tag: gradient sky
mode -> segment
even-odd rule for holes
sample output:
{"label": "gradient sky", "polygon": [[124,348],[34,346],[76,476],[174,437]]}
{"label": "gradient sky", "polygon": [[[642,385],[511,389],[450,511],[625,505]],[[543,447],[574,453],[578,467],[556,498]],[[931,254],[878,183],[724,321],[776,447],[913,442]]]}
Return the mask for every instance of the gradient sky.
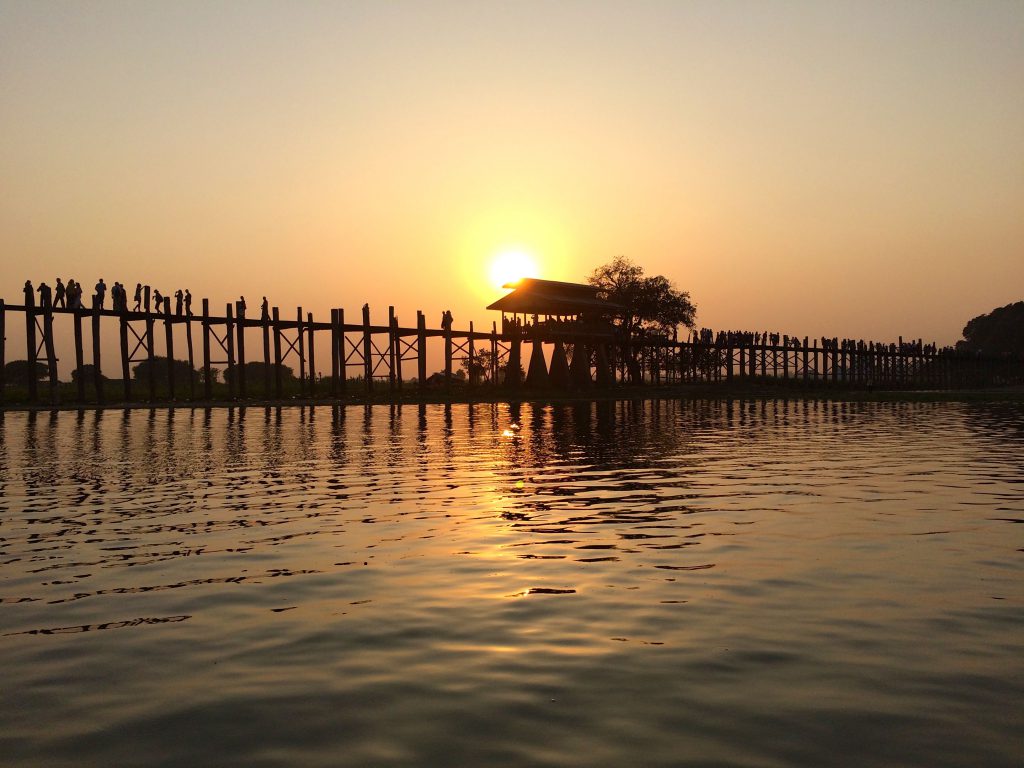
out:
{"label": "gradient sky", "polygon": [[254,308],[263,294],[290,312],[300,303],[323,320],[333,305],[354,316],[366,301],[381,320],[392,302],[406,325],[421,307],[433,324],[450,307],[459,326],[494,319],[482,308],[501,293],[487,279],[490,260],[505,247],[532,252],[544,277],[575,281],[620,253],[692,292],[700,325],[890,340],[900,335],[951,344],[969,318],[1024,297],[1024,5],[1020,2],[615,2],[62,3],[0,1],[0,296],[18,302],[23,279],[148,282],[166,292],[185,287],[219,305],[243,293]]}

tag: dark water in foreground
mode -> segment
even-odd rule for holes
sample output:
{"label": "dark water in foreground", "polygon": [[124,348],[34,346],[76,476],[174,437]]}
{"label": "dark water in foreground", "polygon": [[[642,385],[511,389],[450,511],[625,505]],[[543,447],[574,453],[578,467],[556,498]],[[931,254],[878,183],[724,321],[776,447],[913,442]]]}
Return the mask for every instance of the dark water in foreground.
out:
{"label": "dark water in foreground", "polygon": [[7,765],[445,765],[1020,766],[1024,753],[1024,409],[1015,405],[649,402],[511,409],[503,405],[25,414],[0,414],[0,763]]}

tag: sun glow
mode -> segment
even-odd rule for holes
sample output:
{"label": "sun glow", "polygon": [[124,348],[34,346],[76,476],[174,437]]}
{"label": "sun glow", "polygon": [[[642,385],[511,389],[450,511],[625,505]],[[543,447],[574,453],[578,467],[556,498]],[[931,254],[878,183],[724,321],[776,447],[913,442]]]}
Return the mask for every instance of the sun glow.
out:
{"label": "sun glow", "polygon": [[490,269],[490,279],[496,289],[502,287],[506,284],[515,282],[525,277],[538,277],[538,271],[535,261],[530,254],[520,249],[508,249],[497,254],[492,261]]}

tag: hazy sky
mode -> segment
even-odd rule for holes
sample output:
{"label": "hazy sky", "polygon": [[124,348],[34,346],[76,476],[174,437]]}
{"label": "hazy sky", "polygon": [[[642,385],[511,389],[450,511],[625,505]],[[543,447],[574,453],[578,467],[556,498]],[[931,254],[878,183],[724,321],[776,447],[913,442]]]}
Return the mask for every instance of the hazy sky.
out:
{"label": "hazy sky", "polygon": [[422,307],[433,325],[448,307],[459,325],[493,319],[482,307],[502,293],[487,281],[489,262],[505,247],[532,252],[545,278],[580,281],[593,267],[621,253],[692,292],[701,326],[886,339],[901,335],[953,343],[971,316],[1024,297],[1024,2],[508,2],[125,2],[0,2],[0,296],[18,302],[23,279],[148,282],[168,293],[183,286],[219,305],[243,292],[253,308],[264,293],[291,315],[298,303],[325,319],[330,306],[343,306],[351,318],[366,301],[380,320],[392,302],[406,325]]}

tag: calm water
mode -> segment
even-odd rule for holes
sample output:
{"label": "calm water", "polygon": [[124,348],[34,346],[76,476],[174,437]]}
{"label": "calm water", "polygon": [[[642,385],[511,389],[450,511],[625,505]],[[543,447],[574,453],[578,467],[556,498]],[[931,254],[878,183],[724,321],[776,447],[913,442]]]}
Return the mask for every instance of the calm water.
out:
{"label": "calm water", "polygon": [[0,414],[0,763],[7,765],[269,765],[831,766],[1021,766],[1024,748],[1024,407],[1011,405],[627,402],[572,407],[430,406]]}

